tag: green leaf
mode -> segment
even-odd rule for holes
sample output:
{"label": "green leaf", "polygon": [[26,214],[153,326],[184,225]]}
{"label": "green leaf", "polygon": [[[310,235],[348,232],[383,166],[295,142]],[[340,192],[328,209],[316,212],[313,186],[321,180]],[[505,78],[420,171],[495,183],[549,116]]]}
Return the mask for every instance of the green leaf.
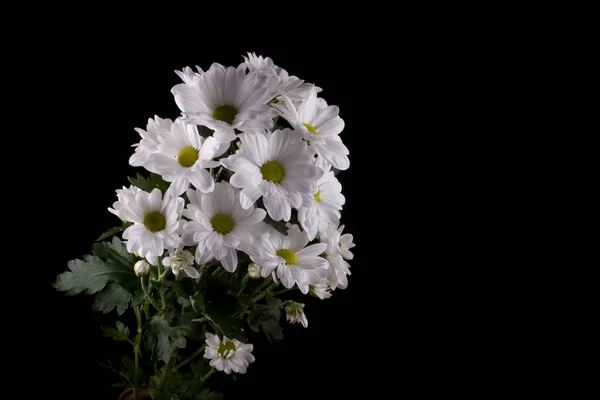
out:
{"label": "green leaf", "polygon": [[136,302],[139,302],[139,294],[142,292],[139,278],[135,275],[134,266],[138,258],[133,254],[129,253],[124,243],[119,238],[115,236],[111,242],[94,243],[93,247],[93,251],[96,256],[106,259],[111,271],[110,280],[118,284],[123,288],[129,291],[132,295],[136,296]]}
{"label": "green leaf", "polygon": [[166,319],[161,316],[154,316],[148,324],[149,328],[147,340],[147,345],[149,349],[156,345],[159,358],[163,360],[166,364],[169,362],[172,350],[169,338],[173,336],[173,332]]}
{"label": "green leaf", "polygon": [[105,262],[97,256],[86,255],[83,260],[77,259],[69,261],[67,265],[70,271],[64,272],[57,276],[54,286],[57,290],[66,292],[66,295],[75,295],[84,291],[88,294],[93,294],[102,290],[113,276],[114,271],[111,265]]}
{"label": "green leaf", "polygon": [[190,297],[190,302],[194,310],[199,313],[206,313],[205,296],[206,295],[202,292],[198,292],[194,295]]}
{"label": "green leaf", "polygon": [[123,225],[111,228],[95,240],[97,241],[101,241],[125,230],[130,226],[133,224],[127,222],[123,224]]}
{"label": "green leaf", "polygon": [[115,340],[120,341],[128,341],[130,333],[128,327],[124,325],[121,321],[116,321],[117,329],[112,328],[103,326],[102,329],[105,333],[104,337],[109,337]]}
{"label": "green leaf", "polygon": [[220,400],[224,397],[219,393],[214,391],[210,391],[210,389],[205,389],[197,396],[196,397],[197,400]]}
{"label": "green leaf", "polygon": [[207,314],[210,318],[227,337],[237,339],[245,343],[247,339],[243,329],[244,325],[242,320],[232,317],[233,313],[230,313],[221,308],[210,308],[207,310]]}
{"label": "green leaf", "polygon": [[273,220],[267,213],[263,221],[272,227],[279,232],[286,236],[288,235],[288,230],[286,226],[285,227],[285,222]]}
{"label": "green leaf", "polygon": [[175,345],[180,348],[185,348],[186,346],[186,341],[185,337],[181,336],[174,341],[174,343]]}
{"label": "green leaf", "polygon": [[135,186],[144,191],[149,192],[156,188],[160,189],[164,193],[168,188],[170,184],[164,180],[161,176],[157,174],[151,173],[150,177],[146,178],[138,172],[136,178],[129,177],[128,180]]}
{"label": "green leaf", "polygon": [[273,319],[269,319],[261,323],[261,327],[269,341],[272,342],[272,340],[279,340],[283,339],[283,335],[281,326],[279,322]]}
{"label": "green leaf", "polygon": [[201,125],[197,125],[198,131],[201,137],[206,138],[213,135],[214,131],[211,129],[207,127]]}
{"label": "green leaf", "polygon": [[93,307],[95,310],[107,313],[116,308],[118,315],[122,315],[128,307],[133,297],[130,292],[115,283],[111,284],[104,290],[97,295]]}

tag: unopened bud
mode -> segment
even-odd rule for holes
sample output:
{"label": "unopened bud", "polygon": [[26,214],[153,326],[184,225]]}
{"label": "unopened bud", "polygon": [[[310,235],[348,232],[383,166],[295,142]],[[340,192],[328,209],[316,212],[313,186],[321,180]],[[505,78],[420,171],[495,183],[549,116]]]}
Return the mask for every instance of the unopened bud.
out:
{"label": "unopened bud", "polygon": [[326,283],[321,283],[315,286],[310,285],[310,294],[322,300],[330,298],[332,295],[331,290],[328,284]]}
{"label": "unopened bud", "polygon": [[308,325],[308,321],[303,311],[304,304],[292,301],[287,301],[285,305],[286,317],[287,321],[293,324],[300,322],[306,329]]}
{"label": "unopened bud", "polygon": [[248,266],[248,273],[251,278],[256,279],[261,278],[261,266],[255,263],[250,263]]}
{"label": "unopened bud", "polygon": [[141,260],[137,262],[136,262],[134,266],[134,269],[135,273],[138,277],[145,276],[149,273],[150,267],[150,266],[145,260]]}

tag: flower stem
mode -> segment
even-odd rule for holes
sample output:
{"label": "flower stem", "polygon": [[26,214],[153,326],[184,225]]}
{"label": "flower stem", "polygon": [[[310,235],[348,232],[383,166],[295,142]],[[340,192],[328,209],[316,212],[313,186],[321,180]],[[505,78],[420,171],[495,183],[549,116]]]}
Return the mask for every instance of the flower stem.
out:
{"label": "flower stem", "polygon": [[246,287],[249,278],[249,274],[247,272],[246,274],[242,280],[241,285],[241,287],[239,291],[238,292],[236,297],[239,297]]}
{"label": "flower stem", "polygon": [[142,335],[143,328],[142,323],[142,319],[140,307],[136,306],[135,305],[134,309],[136,316],[137,323],[138,327],[137,334],[135,339],[134,350],[135,367],[134,368],[134,395],[136,399],[138,398],[137,391],[139,387],[139,367],[140,347]]}
{"label": "flower stem", "polygon": [[174,368],[177,370],[184,366],[195,358],[203,352],[206,346],[206,344],[203,345],[191,355]]}
{"label": "flower stem", "polygon": [[145,294],[150,303],[160,312],[164,311],[163,310],[154,300],[151,296],[147,290],[147,287],[143,277],[141,277],[141,284],[143,291]]}
{"label": "flower stem", "polygon": [[216,370],[213,366],[211,369],[200,381],[201,384],[205,382],[215,371]]}
{"label": "flower stem", "polygon": [[202,318],[191,319],[193,320],[190,322],[195,322],[199,323],[206,322],[208,319],[206,317],[202,317]]}
{"label": "flower stem", "polygon": [[168,363],[167,364],[157,388],[162,389],[167,382],[172,372],[173,365],[175,361],[177,354],[178,350],[178,346],[172,345],[172,353]]}
{"label": "flower stem", "polygon": [[250,301],[254,303],[261,299],[274,288],[279,284],[277,282],[273,282],[267,289],[263,291],[253,298]]}
{"label": "flower stem", "polygon": [[276,292],[273,292],[272,295],[274,295],[274,296],[282,294],[288,292],[292,290],[292,288],[287,288]]}

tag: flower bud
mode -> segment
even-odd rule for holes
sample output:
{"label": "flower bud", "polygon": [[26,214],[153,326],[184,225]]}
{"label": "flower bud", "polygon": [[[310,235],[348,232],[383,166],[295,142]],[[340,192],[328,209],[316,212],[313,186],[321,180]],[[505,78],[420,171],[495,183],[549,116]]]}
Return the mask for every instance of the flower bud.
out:
{"label": "flower bud", "polygon": [[285,304],[286,317],[287,321],[293,324],[300,322],[306,329],[308,325],[308,321],[303,311],[304,304],[292,301],[287,301]]}
{"label": "flower bud", "polygon": [[261,278],[261,266],[255,263],[250,263],[248,266],[248,273],[251,278],[256,279]]}
{"label": "flower bud", "polygon": [[149,273],[150,267],[150,266],[145,260],[141,260],[137,262],[136,262],[134,266],[134,269],[135,273],[138,277],[145,276]]}
{"label": "flower bud", "polygon": [[328,284],[326,283],[321,283],[315,286],[310,285],[310,294],[322,300],[329,298],[332,296],[331,290]]}

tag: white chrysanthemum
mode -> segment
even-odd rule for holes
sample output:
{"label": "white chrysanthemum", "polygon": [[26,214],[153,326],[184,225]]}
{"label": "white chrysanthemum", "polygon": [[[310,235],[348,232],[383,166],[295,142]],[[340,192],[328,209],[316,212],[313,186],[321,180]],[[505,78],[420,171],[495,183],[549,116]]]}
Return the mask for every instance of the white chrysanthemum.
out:
{"label": "white chrysanthemum", "polygon": [[226,182],[215,183],[215,187],[212,193],[205,194],[197,190],[188,190],[187,195],[190,202],[183,214],[190,220],[184,223],[182,241],[187,246],[198,244],[196,251],[196,261],[200,264],[205,263],[213,257],[220,261],[225,269],[230,272],[234,272],[237,267],[238,261],[236,249],[240,249],[254,237],[263,233],[259,223],[264,219],[266,212],[262,209],[252,207],[245,209],[241,206],[239,198],[241,192]]}
{"label": "white chrysanthemum", "polygon": [[206,168],[212,168],[220,165],[218,161],[211,160],[215,155],[217,144],[214,138],[210,137],[203,139],[198,133],[196,126],[187,124],[178,119],[168,132],[163,132],[158,135],[159,144],[156,152],[152,154],[145,166],[150,171],[161,175],[165,181],[172,182],[166,194],[176,197],[184,193],[191,183],[198,189],[204,192],[211,192],[214,187],[214,180]]}
{"label": "white chrysanthemum", "polygon": [[228,143],[235,139],[234,129],[245,130],[251,128],[259,128],[270,129],[273,125],[272,119],[276,114],[268,105],[275,93],[269,89],[268,78],[264,73],[247,73],[245,62],[236,68],[214,63],[207,72],[193,76],[190,82],[176,85],[172,89],[177,104],[189,122],[206,126],[215,131],[214,138],[220,143]]}
{"label": "white chrysanthemum", "polygon": [[264,204],[271,218],[277,221],[289,221],[292,207],[296,209],[312,201],[312,197],[316,192],[316,181],[325,173],[321,169],[313,165],[313,156],[307,151],[307,145],[302,139],[300,133],[286,128],[269,133],[254,132],[241,134],[242,152],[221,160],[222,165],[235,172],[230,179],[230,183],[234,186],[242,189],[240,197],[241,203],[244,208],[251,207],[262,195]]}
{"label": "white chrysanthemum", "polygon": [[308,328],[308,321],[303,309],[305,304],[292,301],[286,301],[284,306],[286,313],[286,317],[287,321],[293,324],[300,322],[304,328]]}
{"label": "white chrysanthemum", "polygon": [[154,120],[149,119],[147,124],[146,131],[139,128],[135,128],[142,138],[140,142],[132,146],[136,147],[134,153],[129,160],[130,165],[135,166],[145,166],[149,160],[150,156],[156,151],[159,143],[158,138],[159,134],[169,133],[173,122],[169,119],[163,119],[156,116]]}
{"label": "white chrysanthemum", "polygon": [[322,300],[330,298],[332,296],[331,289],[327,281],[318,284],[310,287],[310,293],[315,296]]}
{"label": "white chrysanthemum", "polygon": [[327,244],[326,256],[329,266],[327,280],[333,291],[338,287],[343,289],[347,287],[348,281],[347,275],[351,275],[350,270],[350,265],[343,259],[351,260],[353,256],[349,249],[355,246],[353,242],[353,236],[350,234],[342,234],[345,225],[342,225],[338,228],[331,226],[319,234],[319,239],[321,243]]}
{"label": "white chrysanthemum", "polygon": [[179,240],[178,233],[180,226],[179,218],[183,209],[184,199],[167,196],[163,199],[160,189],[155,189],[150,193],[141,190],[135,194],[135,198],[127,204],[127,207],[120,210],[124,220],[134,223],[123,232],[123,238],[127,240],[127,250],[131,253],[137,253],[141,257],[145,257],[152,263],[151,259],[161,256],[166,248],[176,247]]}
{"label": "white chrysanthemum", "polygon": [[261,277],[261,266],[255,263],[250,263],[248,266],[248,270],[247,272],[250,277],[250,278],[257,279]]}
{"label": "white chrysanthemum", "polygon": [[203,74],[205,72],[198,66],[196,66],[197,72],[194,72],[190,67],[186,67],[182,70],[181,71],[177,70],[175,72],[182,80],[185,84],[192,85],[194,84],[194,79],[199,76]]}
{"label": "white chrysanthemum", "polygon": [[188,251],[181,248],[174,250],[169,248],[169,256],[163,259],[163,265],[171,268],[172,272],[177,275],[182,271],[189,277],[195,279],[200,277],[198,270],[193,266],[194,262],[194,255]]}
{"label": "white chrysanthemum", "polygon": [[116,190],[118,201],[114,202],[113,205],[114,208],[108,208],[109,211],[118,217],[122,220],[125,220],[124,216],[125,210],[129,209],[129,204],[135,201],[135,195],[142,190],[133,185],[128,188],[124,187],[121,189]]}
{"label": "white chrysanthemum", "polygon": [[311,203],[303,205],[298,211],[298,220],[303,229],[306,231],[310,240],[314,239],[319,231],[324,231],[329,225],[338,226],[341,215],[342,206],[345,202],[345,197],[341,194],[342,186],[331,170],[323,175],[317,182],[318,190],[316,194],[312,197]]}
{"label": "white chrysanthemum", "polygon": [[232,372],[245,374],[249,365],[256,360],[251,353],[254,345],[241,343],[236,339],[228,339],[225,335],[222,341],[218,336],[210,333],[206,333],[206,342],[207,346],[205,350],[204,358],[210,359],[210,366],[215,368],[220,371],[224,371],[227,375]]}
{"label": "white chrysanthemum", "polygon": [[270,78],[269,83],[270,88],[276,93],[275,97],[286,95],[294,102],[302,100],[307,97],[311,90],[321,91],[322,89],[311,84],[307,83],[295,76],[290,76],[286,70],[275,65],[270,57],[266,57],[258,56],[254,53],[248,53],[248,57],[243,56],[250,72],[260,72],[264,73]]}
{"label": "white chrysanthemum", "polygon": [[339,116],[339,107],[330,105],[322,98],[317,98],[317,93],[313,90],[301,104],[297,106],[287,97],[283,96],[284,103],[273,104],[273,107],[279,111],[281,116],[287,120],[292,127],[301,131],[305,140],[309,142],[311,147],[319,157],[323,158],[334,167],[339,170],[344,170],[348,169],[350,164],[348,156],[349,152],[347,148],[343,143],[339,135],[342,131],[344,127],[344,122]]}
{"label": "white chrysanthemum", "polygon": [[286,288],[292,288],[295,283],[303,294],[308,293],[309,285],[315,285],[322,282],[327,273],[328,264],[326,260],[318,255],[325,252],[327,245],[320,243],[307,246],[309,241],[307,235],[296,225],[287,224],[288,228],[288,235],[286,236],[273,229],[271,229],[255,242],[253,246],[247,250],[252,260],[262,267],[262,276],[266,277],[272,274],[274,280],[279,279]]}

